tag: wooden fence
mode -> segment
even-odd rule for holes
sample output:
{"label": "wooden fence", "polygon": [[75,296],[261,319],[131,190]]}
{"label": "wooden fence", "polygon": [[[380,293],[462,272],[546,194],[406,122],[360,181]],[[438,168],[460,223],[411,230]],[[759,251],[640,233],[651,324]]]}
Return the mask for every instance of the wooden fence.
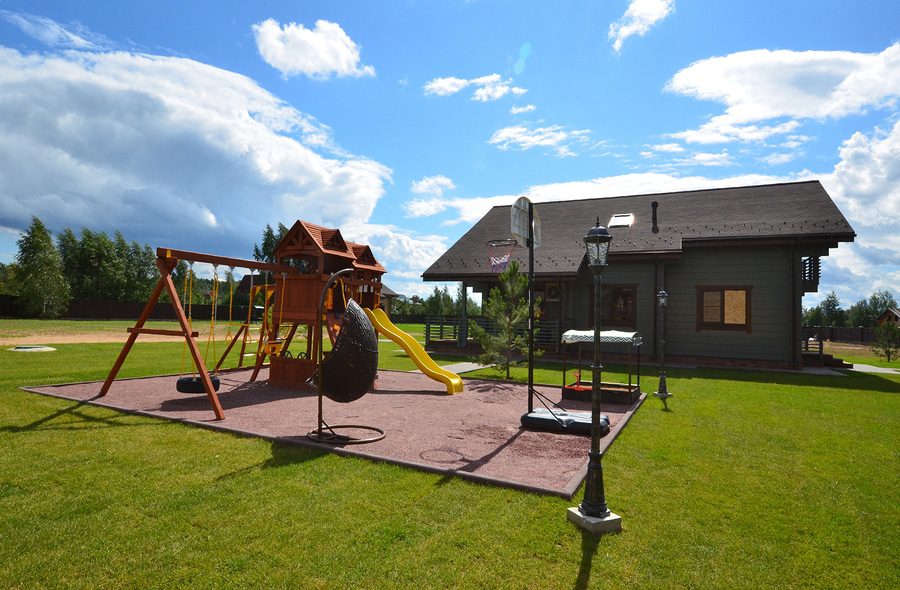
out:
{"label": "wooden fence", "polygon": [[827,327],[815,326],[815,327],[802,327],[802,336],[804,340],[808,340],[812,338],[834,342],[855,343],[864,343],[869,344],[874,342],[875,338],[875,327]]}
{"label": "wooden fence", "polygon": [[[127,302],[108,300],[86,299],[73,299],[63,317],[64,319],[107,320],[135,320],[141,314],[146,302]],[[18,303],[18,296],[0,295],[0,317],[15,318],[21,318],[26,317]],[[169,302],[157,302],[149,319],[153,320],[176,320],[174,310]],[[207,321],[211,319],[212,311],[212,306],[208,304],[193,304],[192,309],[192,317],[196,320]],[[237,322],[245,320],[247,316],[247,306],[234,305],[231,312],[232,321]],[[229,317],[229,310],[227,305],[219,305],[216,309],[217,322],[227,322]]]}
{"label": "wooden fence", "polygon": [[[451,340],[458,340],[462,322],[458,316],[425,316],[425,336],[426,346],[430,345],[432,341]],[[535,338],[535,346],[545,350],[557,352],[560,347],[561,324],[559,320],[535,322],[536,333]],[[474,316],[469,319],[492,334],[496,334],[496,329],[491,325],[488,319],[482,316]],[[392,316],[392,320],[397,324],[397,319]]]}

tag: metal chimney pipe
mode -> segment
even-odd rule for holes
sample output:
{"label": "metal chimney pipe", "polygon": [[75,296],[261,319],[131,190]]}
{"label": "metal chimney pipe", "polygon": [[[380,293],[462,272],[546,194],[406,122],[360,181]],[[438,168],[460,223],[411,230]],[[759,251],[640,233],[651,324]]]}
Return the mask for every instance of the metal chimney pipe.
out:
{"label": "metal chimney pipe", "polygon": [[657,216],[658,202],[654,200],[651,204],[652,208],[652,232],[655,234],[659,232],[659,229],[657,220]]}

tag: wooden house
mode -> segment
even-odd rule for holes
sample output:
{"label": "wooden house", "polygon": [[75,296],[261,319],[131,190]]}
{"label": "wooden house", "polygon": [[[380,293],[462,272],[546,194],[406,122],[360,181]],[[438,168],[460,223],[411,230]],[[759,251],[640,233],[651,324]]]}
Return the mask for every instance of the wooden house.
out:
{"label": "wooden house", "polygon": [[[818,289],[820,259],[841,242],[854,241],[854,231],[818,180],[767,185],[538,203],[534,205],[542,226],[541,244],[535,251],[535,291],[543,299],[542,320],[558,322],[560,331],[593,328],[593,290],[582,238],[598,217],[612,235],[609,264],[603,274],[602,328],[639,331],[655,357],[662,329],[655,294],[664,288],[669,294],[665,322],[666,358],[677,363],[797,368],[802,365],[800,322],[802,296]],[[498,279],[490,266],[486,241],[510,237],[510,206],[495,206],[423,273],[425,281],[461,281],[485,296]],[[527,272],[527,249],[518,246],[511,256]]]}
{"label": "wooden house", "polygon": [[900,326],[900,310],[892,308],[887,308],[876,320],[876,325],[881,326],[890,323]]}

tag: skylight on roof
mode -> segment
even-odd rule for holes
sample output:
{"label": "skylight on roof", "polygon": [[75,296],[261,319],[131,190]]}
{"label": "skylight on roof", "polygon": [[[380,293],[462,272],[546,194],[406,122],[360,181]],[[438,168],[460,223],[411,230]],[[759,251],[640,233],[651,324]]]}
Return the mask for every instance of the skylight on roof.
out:
{"label": "skylight on roof", "polygon": [[623,227],[630,227],[634,222],[634,213],[629,213],[627,214],[614,214],[610,219],[608,224],[608,228]]}

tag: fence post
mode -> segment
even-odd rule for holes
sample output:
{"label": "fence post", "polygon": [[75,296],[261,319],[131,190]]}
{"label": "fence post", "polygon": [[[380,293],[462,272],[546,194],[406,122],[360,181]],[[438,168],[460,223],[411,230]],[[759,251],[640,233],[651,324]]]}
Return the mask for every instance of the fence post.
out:
{"label": "fence post", "polygon": [[427,348],[430,344],[431,326],[431,316],[425,316],[425,345]]}

